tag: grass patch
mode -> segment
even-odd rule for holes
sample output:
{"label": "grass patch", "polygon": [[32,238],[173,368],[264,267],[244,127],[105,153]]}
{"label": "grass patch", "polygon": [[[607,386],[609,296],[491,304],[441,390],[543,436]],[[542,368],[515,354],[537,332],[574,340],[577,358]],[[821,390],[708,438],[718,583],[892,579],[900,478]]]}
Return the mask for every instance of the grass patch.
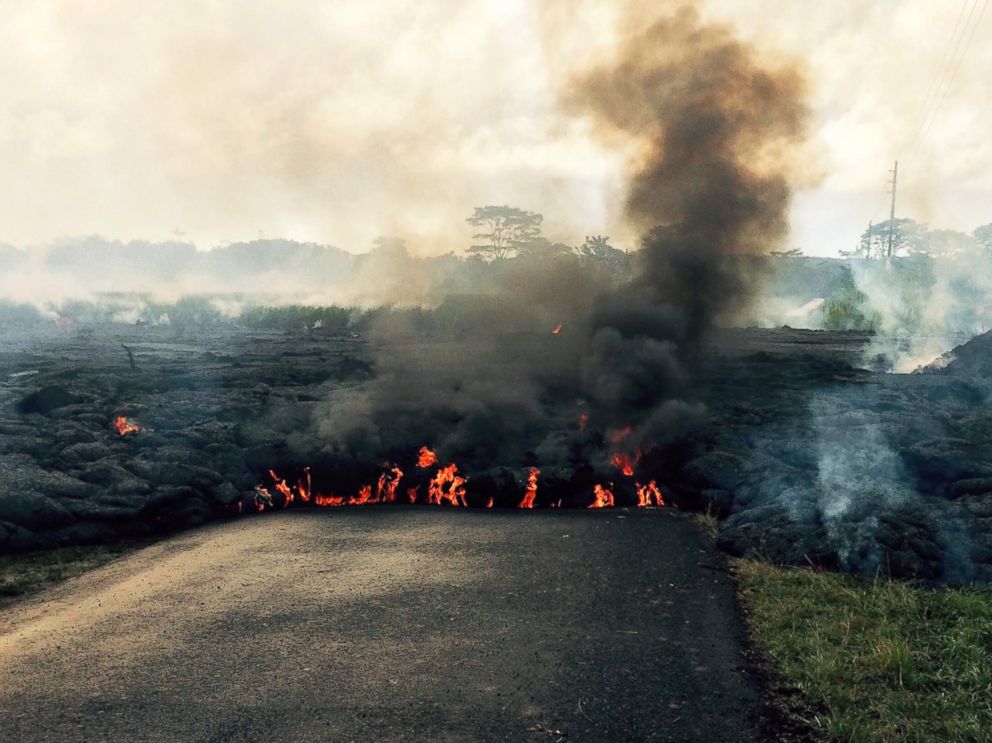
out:
{"label": "grass patch", "polygon": [[24,597],[103,565],[141,546],[138,542],[123,542],[109,545],[70,547],[12,555],[0,556],[0,609],[5,607]]}
{"label": "grass patch", "polygon": [[792,710],[829,741],[992,741],[992,590],[972,588],[925,588],[903,583],[776,567],[748,559],[733,561],[743,601],[756,642],[769,659]]}

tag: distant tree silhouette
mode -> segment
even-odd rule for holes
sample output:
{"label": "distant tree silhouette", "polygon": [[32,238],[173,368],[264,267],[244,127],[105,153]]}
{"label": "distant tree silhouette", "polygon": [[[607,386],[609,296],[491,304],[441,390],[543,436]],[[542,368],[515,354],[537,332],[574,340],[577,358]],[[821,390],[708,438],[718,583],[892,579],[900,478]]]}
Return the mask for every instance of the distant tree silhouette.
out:
{"label": "distant tree silhouette", "polygon": [[992,257],[992,223],[978,227],[971,233],[981,249]]}
{"label": "distant tree silhouette", "polygon": [[537,213],[503,205],[476,207],[472,216],[466,220],[470,225],[482,229],[472,237],[480,242],[469,247],[469,252],[487,261],[500,260],[516,254],[524,245],[537,239],[540,234],[540,226],[544,216]]}

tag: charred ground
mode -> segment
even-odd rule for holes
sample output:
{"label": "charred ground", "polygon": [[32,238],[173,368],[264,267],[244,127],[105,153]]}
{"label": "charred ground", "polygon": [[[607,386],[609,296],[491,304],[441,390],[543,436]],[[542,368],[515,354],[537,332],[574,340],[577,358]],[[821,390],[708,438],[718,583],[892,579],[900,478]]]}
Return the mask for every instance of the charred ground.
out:
{"label": "charred ground", "polygon": [[[321,332],[273,332],[224,325],[180,339],[168,328],[96,326],[71,331],[8,328],[0,361],[0,548],[12,551],[170,531],[237,514],[255,502],[255,485],[267,483],[269,468],[292,480],[310,466],[316,486],[350,494],[377,478],[383,463],[340,456],[322,446],[316,423],[336,394],[376,379],[376,363],[398,339],[376,341]],[[980,338],[940,373],[909,375],[878,374],[858,368],[867,335],[781,329],[720,331],[701,357],[690,401],[705,411],[693,428],[648,452],[637,465],[637,480],[657,479],[670,505],[714,512],[722,518],[719,545],[734,554],[752,553],[777,561],[956,582],[992,579],[992,420],[983,404],[989,390]],[[636,504],[632,477],[592,464],[542,476],[536,506],[588,507],[595,483],[613,484],[618,506]],[[526,490],[528,462],[498,462],[496,450],[486,466],[464,461],[469,506],[517,507]],[[420,484],[414,451],[397,451],[391,460],[407,473],[401,487]],[[578,413],[573,399],[542,399],[560,420],[576,426]],[[121,437],[112,424],[123,414],[143,429]],[[444,334],[408,338],[409,343],[444,349]],[[544,333],[522,341],[540,352],[549,342]],[[131,348],[136,364],[132,367],[121,343]]]}

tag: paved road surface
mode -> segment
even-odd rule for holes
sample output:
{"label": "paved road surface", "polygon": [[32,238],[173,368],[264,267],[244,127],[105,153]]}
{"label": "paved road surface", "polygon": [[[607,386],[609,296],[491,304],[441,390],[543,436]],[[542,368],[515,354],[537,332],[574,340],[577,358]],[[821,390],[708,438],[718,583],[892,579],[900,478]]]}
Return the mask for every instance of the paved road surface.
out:
{"label": "paved road surface", "polygon": [[539,726],[567,734],[566,742],[631,740],[750,741],[763,739],[757,718],[760,711],[758,684],[743,668],[742,629],[734,608],[733,585],[693,523],[666,511],[552,512],[482,512],[420,507],[284,512],[214,525],[142,550],[0,614],[0,741],[23,741],[553,741]]}

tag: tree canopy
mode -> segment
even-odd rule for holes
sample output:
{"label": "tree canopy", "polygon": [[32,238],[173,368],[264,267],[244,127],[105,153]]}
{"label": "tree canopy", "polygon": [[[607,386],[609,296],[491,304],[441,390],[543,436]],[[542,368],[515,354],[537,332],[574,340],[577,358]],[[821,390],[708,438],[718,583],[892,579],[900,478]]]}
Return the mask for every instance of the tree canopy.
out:
{"label": "tree canopy", "polygon": [[469,247],[469,252],[487,261],[494,261],[509,257],[517,253],[529,243],[534,243],[540,236],[540,228],[543,218],[541,214],[504,205],[476,207],[472,216],[465,221],[481,230],[472,237],[479,242]]}

